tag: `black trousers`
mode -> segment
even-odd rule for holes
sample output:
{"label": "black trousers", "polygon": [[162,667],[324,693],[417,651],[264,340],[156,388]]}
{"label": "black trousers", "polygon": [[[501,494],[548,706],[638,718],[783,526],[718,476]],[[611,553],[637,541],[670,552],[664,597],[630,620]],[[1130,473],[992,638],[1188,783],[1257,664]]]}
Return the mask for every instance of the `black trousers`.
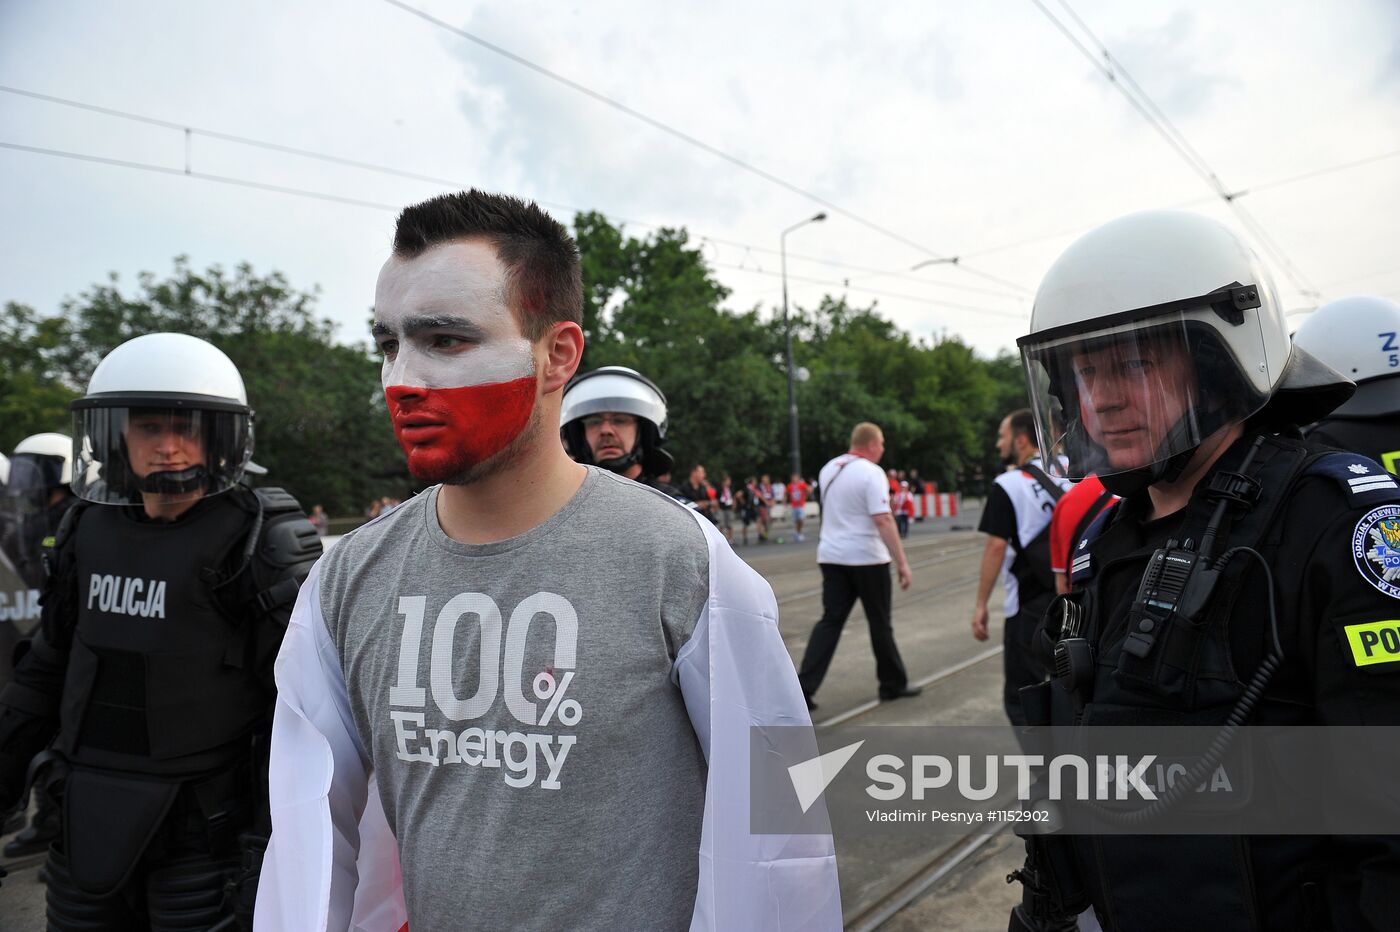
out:
{"label": "black trousers", "polygon": [[1033,637],[1043,613],[1043,608],[1031,611],[1022,610],[1005,621],[1004,632],[1004,707],[1009,720],[1016,726],[1024,726],[1027,722],[1019,691],[1023,687],[1038,684],[1046,679],[1047,671],[1033,650]]}
{"label": "black trousers", "polygon": [[828,669],[840,638],[842,629],[855,603],[859,598],[867,618],[881,696],[891,696],[908,685],[908,676],[894,640],[891,622],[892,583],[889,563],[860,566],[821,563],[820,568],[822,575],[823,616],[812,631],[802,661],[799,678],[804,693],[810,697],[816,692]]}

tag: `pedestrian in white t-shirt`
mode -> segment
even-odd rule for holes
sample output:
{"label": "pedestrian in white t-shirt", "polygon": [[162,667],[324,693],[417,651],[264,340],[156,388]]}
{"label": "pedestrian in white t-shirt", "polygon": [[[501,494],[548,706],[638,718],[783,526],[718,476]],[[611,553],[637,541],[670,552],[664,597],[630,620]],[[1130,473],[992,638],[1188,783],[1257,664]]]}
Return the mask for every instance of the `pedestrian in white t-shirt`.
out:
{"label": "pedestrian in white t-shirt", "polygon": [[853,428],[849,451],[828,462],[820,471],[822,526],[817,556],[823,579],[823,616],[811,634],[798,675],[810,709],[817,707],[812,699],[826,673],[850,611],[858,597],[866,614],[877,665],[880,699],[887,700],[917,695],[921,689],[908,686],[908,677],[894,640],[891,623],[892,586],[889,571],[892,555],[902,589],[908,589],[913,578],[890,510],[889,483],[877,464],[885,451],[882,430],[874,423],[862,422]]}

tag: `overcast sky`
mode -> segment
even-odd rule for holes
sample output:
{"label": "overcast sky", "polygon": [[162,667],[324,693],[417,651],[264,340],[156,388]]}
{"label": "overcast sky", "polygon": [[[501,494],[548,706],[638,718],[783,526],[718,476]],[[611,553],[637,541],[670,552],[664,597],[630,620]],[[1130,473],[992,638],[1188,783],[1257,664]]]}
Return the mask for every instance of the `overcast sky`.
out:
{"label": "overcast sky", "polygon": [[[1234,223],[1228,207],[1031,0],[889,3],[404,2],[840,207],[788,237],[791,300],[808,306],[830,291],[879,309],[917,337],[955,333],[990,354],[1026,331],[1033,291],[1046,268],[1080,231],[1131,210],[1184,205]],[[248,0],[244,2],[0,0],[0,85],[219,133],[248,137],[537,199],[567,223],[576,209],[598,209],[640,236],[656,225],[685,226],[703,246],[735,309],[779,306],[778,234],[824,206],[381,0]],[[1400,294],[1400,3],[1384,0],[1135,3],[1043,0],[1087,47],[1079,17],[1224,182],[1292,264],[1291,276],[1272,262],[1280,292],[1290,311],[1351,293]],[[48,311],[114,270],[129,284],[140,270],[169,273],[172,257],[284,272],[296,287],[321,286],[320,313],[339,321],[341,339],[363,339],[376,274],[390,242],[394,212],[187,177],[185,133],[0,91],[0,143],[169,167],[167,174],[0,147],[0,297]],[[194,135],[188,147],[194,172],[397,207],[448,188]],[[929,255],[960,256],[960,264],[909,269]]]}

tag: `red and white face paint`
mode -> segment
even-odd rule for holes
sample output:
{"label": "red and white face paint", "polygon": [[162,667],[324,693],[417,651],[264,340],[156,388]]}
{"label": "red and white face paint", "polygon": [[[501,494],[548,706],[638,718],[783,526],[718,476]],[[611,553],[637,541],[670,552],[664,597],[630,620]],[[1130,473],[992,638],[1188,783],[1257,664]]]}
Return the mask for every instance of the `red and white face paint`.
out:
{"label": "red and white face paint", "polygon": [[533,351],[506,302],[506,272],[489,243],[461,241],[435,246],[413,259],[390,258],[381,269],[376,290],[374,335],[384,357],[382,380],[395,431],[414,478],[436,483],[466,476],[507,448],[527,427],[537,398]]}

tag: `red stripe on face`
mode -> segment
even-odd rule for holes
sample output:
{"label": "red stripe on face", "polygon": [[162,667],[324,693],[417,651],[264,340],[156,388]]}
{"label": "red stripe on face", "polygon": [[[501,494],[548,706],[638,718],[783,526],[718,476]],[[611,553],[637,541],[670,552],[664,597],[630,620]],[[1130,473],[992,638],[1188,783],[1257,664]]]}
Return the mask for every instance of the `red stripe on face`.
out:
{"label": "red stripe on face", "polygon": [[525,428],[533,411],[536,395],[536,381],[533,375],[507,381],[452,388],[422,388],[390,385],[385,391],[396,435],[407,457],[410,473],[419,481],[440,482],[458,476],[504,450]]}

